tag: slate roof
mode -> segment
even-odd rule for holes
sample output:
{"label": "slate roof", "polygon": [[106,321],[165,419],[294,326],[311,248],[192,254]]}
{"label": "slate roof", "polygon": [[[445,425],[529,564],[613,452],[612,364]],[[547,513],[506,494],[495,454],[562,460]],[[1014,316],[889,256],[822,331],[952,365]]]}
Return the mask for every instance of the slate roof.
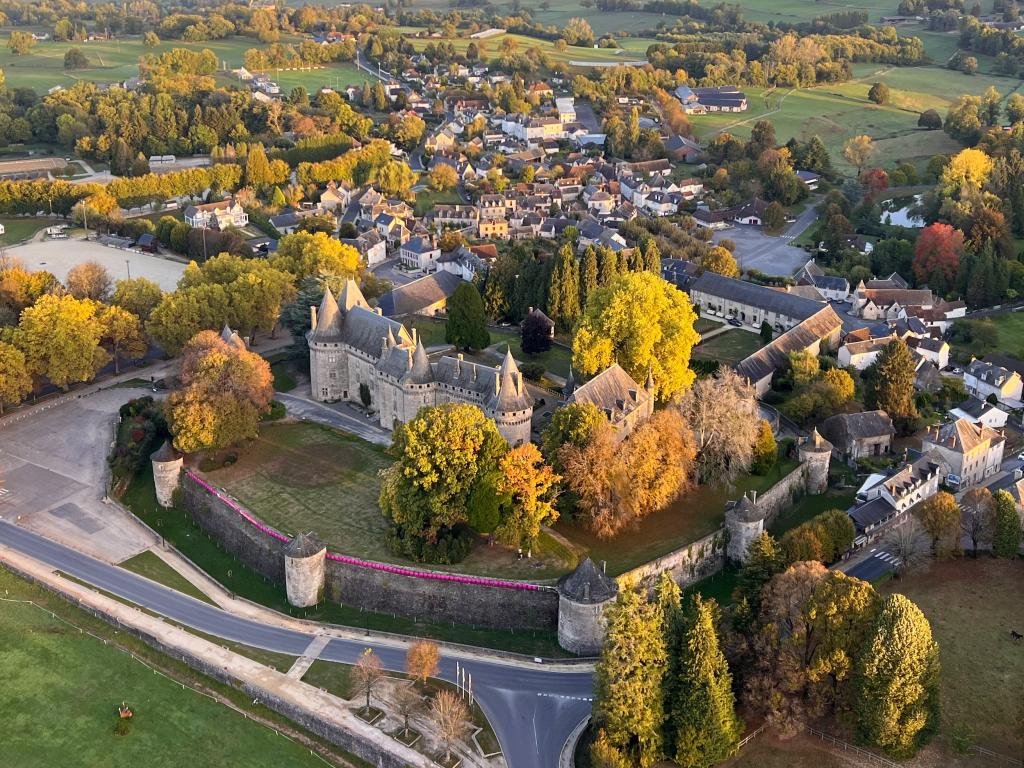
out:
{"label": "slate roof", "polygon": [[850,510],[849,515],[853,520],[858,531],[863,531],[896,514],[896,510],[884,497],[878,497]]}
{"label": "slate roof", "polygon": [[298,533],[291,541],[286,548],[285,555],[292,558],[300,558],[309,557],[317,554],[326,548],[325,544],[310,533]]}
{"label": "slate roof", "polygon": [[690,292],[699,291],[709,295],[759,308],[788,317],[804,320],[820,312],[823,307],[822,302],[816,301],[745,281],[709,272],[705,272],[691,284]]}
{"label": "slate roof", "polygon": [[161,447],[150,456],[151,461],[158,463],[165,463],[175,461],[180,458],[180,454],[172,447],[170,440],[165,440]]}
{"label": "slate roof", "polygon": [[1015,372],[1024,377],[1024,361],[1016,357],[1003,353],[997,352],[985,355],[984,362]]}
{"label": "slate roof", "polygon": [[459,276],[447,271],[439,271],[413,281],[397,288],[379,298],[378,305],[385,316],[392,317],[414,313],[452,296],[457,288],[463,281]]}
{"label": "slate roof", "polygon": [[959,419],[954,422],[945,425],[940,428],[937,439],[934,435],[925,438],[925,442],[961,453],[968,453],[989,440],[991,445],[1005,439],[1000,434],[990,427],[980,424],[975,425],[966,419]]}
{"label": "slate roof", "polygon": [[652,395],[630,377],[627,372],[616,363],[613,364],[576,389],[568,399],[569,403],[591,403],[599,409],[610,414],[613,421],[619,416],[629,414],[642,404],[651,399]]}
{"label": "slate roof", "polygon": [[617,595],[618,585],[616,581],[600,571],[588,556],[571,574],[562,577],[557,584],[558,591],[561,596],[578,603],[597,604],[613,599]]}
{"label": "slate roof", "polygon": [[822,425],[822,432],[832,443],[845,446],[856,440],[876,438],[886,435],[892,436],[895,432],[891,419],[885,411],[879,410],[858,413],[844,414],[837,414],[825,420]]}
{"label": "slate roof", "polygon": [[1014,372],[993,363],[986,362],[983,360],[973,360],[966,369],[969,374],[987,383],[997,387],[1002,387],[1007,381],[1013,377]]}
{"label": "slate roof", "polygon": [[[818,312],[784,333],[764,347],[738,363],[735,367],[737,373],[753,382],[760,381],[788,363],[790,352],[805,350],[818,341],[829,336],[842,326],[842,321],[831,306],[811,302],[819,307]],[[771,292],[790,299],[807,300],[768,290]]]}

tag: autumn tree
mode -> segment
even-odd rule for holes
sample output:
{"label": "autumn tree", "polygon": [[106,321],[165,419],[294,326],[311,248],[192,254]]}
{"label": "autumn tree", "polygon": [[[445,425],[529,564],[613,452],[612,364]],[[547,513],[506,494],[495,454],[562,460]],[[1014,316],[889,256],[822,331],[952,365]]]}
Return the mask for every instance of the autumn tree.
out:
{"label": "autumn tree", "polygon": [[414,679],[425,685],[428,678],[436,676],[438,671],[439,659],[439,648],[437,644],[428,640],[416,640],[410,644],[406,656],[406,672]]}
{"label": "autumn tree", "polygon": [[446,164],[439,164],[430,170],[429,175],[429,182],[432,189],[442,192],[452,190],[457,186],[459,177],[455,168]]}
{"label": "autumn tree", "polygon": [[263,144],[259,142],[253,142],[249,147],[245,165],[244,181],[247,186],[258,188],[274,183],[274,177]]}
{"label": "autumn tree", "polygon": [[423,707],[423,698],[413,685],[401,685],[394,691],[394,703],[396,711],[403,718],[403,727],[402,734],[404,738],[408,740],[410,736],[410,729],[409,722],[411,717],[420,712]]}
{"label": "autumn tree", "polygon": [[883,105],[888,103],[890,98],[890,92],[888,87],[885,83],[879,82],[874,82],[868,92],[868,99],[876,104]]}
{"label": "autumn tree", "polygon": [[531,355],[539,354],[550,350],[552,343],[551,333],[552,329],[547,319],[536,311],[527,314],[520,326],[521,336],[521,346],[524,354]]}
{"label": "autumn tree", "polygon": [[703,271],[711,272],[730,277],[738,278],[740,275],[740,270],[736,260],[732,253],[727,249],[721,246],[714,246],[707,251],[700,259],[699,264]]}
{"label": "autumn tree", "polygon": [[499,462],[497,492],[506,496],[510,501],[509,507],[496,531],[499,541],[507,545],[524,547],[529,551],[539,539],[542,525],[553,523],[559,517],[553,503],[559,478],[544,461],[538,448],[529,442],[509,450]]}
{"label": "autumn tree", "polygon": [[490,343],[490,335],[487,329],[486,320],[482,299],[476,286],[471,283],[462,282],[447,303],[447,311],[448,315],[445,328],[445,340],[457,348],[468,350],[478,350],[486,348]]}
{"label": "autumn tree", "polygon": [[999,490],[994,494],[995,510],[995,515],[993,539],[993,553],[996,557],[1015,558],[1019,553],[1022,533],[1021,528],[1021,522],[1013,496],[1005,490]]}
{"label": "autumn tree", "polygon": [[630,759],[630,765],[649,768],[662,757],[661,730],[664,718],[662,691],[663,678],[667,659],[661,612],[658,606],[649,602],[630,584],[620,590],[615,604],[608,609],[606,638],[595,671],[595,691],[594,716],[597,726],[604,729],[609,745]]}
{"label": "autumn tree", "polygon": [[0,415],[6,405],[16,405],[32,390],[32,379],[24,353],[18,347],[0,340]]}
{"label": "autumn tree", "polygon": [[928,559],[931,549],[930,537],[916,517],[909,517],[903,524],[891,527],[886,533],[882,540],[885,549],[894,559],[895,571],[897,578],[916,568]]}
{"label": "autumn tree", "polygon": [[19,31],[12,31],[9,36],[8,45],[9,50],[14,54],[19,56],[28,54],[32,48],[36,45],[36,41],[31,33]]}
{"label": "autumn tree", "polygon": [[922,525],[931,537],[933,551],[938,556],[949,556],[959,550],[959,543],[961,512],[955,497],[949,493],[941,491],[919,503],[916,513]]}
{"label": "autumn tree", "polygon": [[200,284],[165,294],[159,304],[154,307],[146,324],[146,330],[150,337],[170,355],[177,355],[188,341],[201,331],[219,328],[231,320],[231,309],[230,296],[222,284]]}
{"label": "autumn tree", "polygon": [[728,483],[750,468],[760,427],[759,413],[752,388],[731,369],[724,369],[713,377],[699,379],[681,403],[680,408],[694,436],[697,452],[696,463],[698,477],[703,484]]}
{"label": "autumn tree", "polygon": [[917,417],[918,414],[914,400],[914,385],[916,374],[916,358],[903,339],[896,339],[887,344],[871,367],[872,379],[868,399],[871,408],[883,410],[895,421],[905,423]]}
{"label": "autumn tree", "polygon": [[44,376],[56,386],[66,390],[71,383],[91,380],[103,365],[108,362],[109,356],[100,345],[103,333],[103,325],[99,318],[99,305],[88,299],[79,300],[69,295],[58,296],[53,294],[43,296],[31,306],[22,311],[19,324],[13,334],[14,343],[24,354],[28,371],[33,374]]}
{"label": "autumn tree", "polygon": [[844,158],[852,165],[856,167],[859,176],[864,167],[870,160],[874,153],[875,147],[870,136],[862,134],[848,139],[844,145],[843,152]]}
{"label": "autumn tree", "polygon": [[457,693],[447,690],[440,690],[432,700],[430,711],[430,718],[436,729],[436,734],[444,744],[445,750],[444,763],[450,764],[452,756],[452,746],[466,737],[470,728],[470,715],[467,705]]}
{"label": "autumn tree", "polygon": [[370,697],[384,679],[383,665],[378,655],[371,648],[366,648],[357,660],[350,673],[351,684],[354,691],[365,696],[365,704],[364,713],[368,713],[370,709]]}
{"label": "autumn tree", "polygon": [[132,360],[141,360],[149,348],[139,317],[116,304],[102,308],[98,316],[103,328],[102,340],[109,346],[109,352],[115,367],[115,374],[119,373],[119,363],[121,359]]}
{"label": "autumn tree", "polygon": [[751,469],[755,474],[765,475],[775,466],[778,456],[778,448],[771,425],[766,419],[761,419],[758,429],[758,434],[753,449]]}
{"label": "autumn tree", "polygon": [[355,277],[360,264],[360,257],[355,248],[323,233],[298,232],[281,238],[277,250],[269,259],[270,266],[290,273],[299,279],[309,276],[327,275],[343,277]]}
{"label": "autumn tree", "polygon": [[257,436],[260,418],[269,410],[273,394],[272,376],[269,365],[263,358],[240,345],[226,342],[214,331],[204,331],[197,334],[183,349],[179,377],[181,384],[168,398],[167,419],[175,447],[185,453],[223,448]]}
{"label": "autumn tree", "polygon": [[70,293],[77,299],[90,299],[96,301],[104,301],[109,296],[112,280],[106,268],[94,261],[88,261],[72,267],[69,271],[65,282]]}
{"label": "autumn tree", "polygon": [[992,494],[987,488],[980,487],[969,490],[961,500],[961,517],[960,526],[962,533],[970,538],[972,543],[972,553],[977,557],[979,543],[990,543],[994,532],[995,514],[995,501]]}
{"label": "autumn tree", "polygon": [[695,469],[696,447],[690,430],[681,412],[676,408],[667,408],[658,411],[632,432],[624,442],[623,460],[630,480],[629,493],[622,512],[630,514],[637,521],[666,507],[691,485]]}
{"label": "autumn tree", "polygon": [[113,294],[111,298],[111,303],[124,309],[138,317],[143,323],[147,321],[152,311],[160,302],[163,296],[163,291],[156,283],[143,277],[124,279],[116,281]]}
{"label": "autumn tree", "polygon": [[861,654],[857,671],[856,714],[860,733],[867,742],[881,748],[894,757],[905,758],[912,756],[928,734],[937,727],[939,667],[938,647],[933,639],[929,622],[917,606],[902,594],[893,594],[885,600],[871,634]]}
{"label": "autumn tree", "polygon": [[587,402],[570,403],[555,410],[548,425],[543,429],[541,446],[544,457],[555,470],[561,473],[559,454],[563,446],[570,445],[580,449],[586,446],[595,432],[607,424],[604,414],[595,405]]}
{"label": "autumn tree", "polygon": [[924,228],[919,235],[914,250],[913,270],[919,284],[928,284],[937,294],[944,295],[954,286],[964,245],[964,234],[946,223],[936,222]]}
{"label": "autumn tree", "polygon": [[573,343],[573,368],[586,376],[595,375],[616,361],[635,381],[644,382],[650,370],[653,375],[658,399],[663,402],[678,399],[692,384],[695,374],[689,367],[690,351],[700,338],[693,327],[696,317],[688,298],[674,286],[648,271],[620,275],[610,285],[594,290],[578,326]]}

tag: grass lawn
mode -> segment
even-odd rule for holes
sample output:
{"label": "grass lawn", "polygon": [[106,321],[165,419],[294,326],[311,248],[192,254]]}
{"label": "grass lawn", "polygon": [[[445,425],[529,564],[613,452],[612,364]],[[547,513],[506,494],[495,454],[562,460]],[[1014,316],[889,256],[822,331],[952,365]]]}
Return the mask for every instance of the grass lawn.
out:
{"label": "grass lawn", "polygon": [[731,329],[697,345],[692,352],[693,359],[716,360],[726,364],[731,364],[741,361],[762,347],[763,344],[759,334],[742,329]]}
{"label": "grass lawn", "polygon": [[733,591],[736,588],[739,568],[734,566],[727,567],[691,585],[684,590],[685,594],[699,593],[705,599],[715,599],[720,606],[725,606],[731,604]]}
{"label": "grass lawn", "polygon": [[275,391],[282,392],[289,392],[296,388],[296,381],[292,368],[291,361],[282,360],[271,365],[271,371],[273,375],[273,382]]}
{"label": "grass lawn", "polygon": [[339,697],[348,700],[352,695],[350,676],[353,667],[350,665],[331,662],[317,659],[309,668],[302,678],[303,682],[325,690]]}
{"label": "grass lawn", "polygon": [[[28,603],[6,602],[0,612],[0,679],[4,679],[0,713],[7,727],[0,745],[0,764],[22,768],[81,765],[130,766],[212,768],[227,765],[266,766],[323,766],[323,762],[304,748],[200,694],[151,671],[124,652],[51,616],[51,610],[78,626],[125,645],[149,658],[158,657],[162,666],[173,662],[112,628],[37,587],[0,570],[0,585],[9,600],[33,600],[46,607],[46,612]],[[127,736],[116,736],[117,707],[124,701],[135,711]],[[196,749],[196,744],[217,744],[216,750]]]}
{"label": "grass lawn", "polygon": [[13,245],[29,239],[42,229],[60,223],[67,223],[63,220],[31,217],[0,217],[0,222],[3,226],[5,231],[0,237],[0,245]]}
{"label": "grass lawn", "polygon": [[1014,728],[1014,720],[1021,715],[1021,691],[1024,686],[1024,655],[1020,646],[1010,638],[1010,630],[1024,627],[1024,603],[1021,599],[1021,587],[1024,583],[1024,560],[995,560],[983,557],[977,561],[967,557],[957,561],[933,563],[928,569],[899,580],[888,581],[881,590],[885,593],[901,592],[918,604],[930,621],[934,637],[940,645],[943,731],[947,734],[954,725],[969,726],[973,731],[975,742],[994,751],[1015,756],[1024,753],[1020,730]]}
{"label": "grass lawn", "polygon": [[322,68],[303,70],[269,70],[265,73],[280,86],[282,93],[287,94],[295,87],[302,86],[311,94],[315,94],[322,87],[327,86],[336,90],[342,90],[351,85],[361,85],[364,80],[372,79],[368,74],[358,69],[353,62],[335,62],[326,64]]}
{"label": "grass lawn", "polygon": [[138,516],[209,575],[238,596],[292,616],[364,629],[398,633],[549,657],[564,657],[568,655],[559,646],[554,632],[525,630],[513,632],[442,623],[420,622],[390,615],[365,612],[357,608],[328,602],[311,609],[297,609],[288,604],[284,586],[271,583],[222,549],[184,511],[164,509],[156,503],[151,471],[145,471],[132,481],[121,500]]}
{"label": "grass lawn", "polygon": [[415,197],[414,209],[416,217],[421,217],[433,209],[436,204],[458,204],[462,202],[457,191],[453,190],[443,191],[437,191],[430,189],[424,189],[416,192]]}
{"label": "grass lawn", "polygon": [[439,346],[447,344],[445,337],[446,321],[442,319],[437,319],[420,315],[409,315],[399,319],[411,333],[414,328],[426,347]]}
{"label": "grass lawn", "polygon": [[699,333],[703,334],[707,332],[721,327],[723,323],[717,320],[704,317],[699,317],[694,324],[694,329]]}
{"label": "grass lawn", "polygon": [[830,490],[823,494],[814,496],[808,495],[804,496],[794,505],[783,510],[769,527],[769,532],[777,538],[781,537],[785,532],[809,520],[819,514],[832,509],[846,510],[853,505],[856,495],[854,491],[842,491]]}
{"label": "grass lawn", "polygon": [[832,753],[811,736],[801,735],[789,740],[777,739],[766,733],[754,739],[743,748],[740,754],[728,761],[721,764],[721,768],[859,768],[865,764],[857,760]]}
{"label": "grass lawn", "polygon": [[554,344],[548,351],[533,355],[526,354],[522,350],[520,337],[516,336],[510,339],[508,343],[515,359],[523,363],[537,363],[543,365],[547,371],[563,378],[568,376],[572,358],[571,350]]}
{"label": "grass lawn", "polygon": [[119,566],[202,601],[207,603],[214,604],[205,594],[151,551],[146,551],[120,563]]}

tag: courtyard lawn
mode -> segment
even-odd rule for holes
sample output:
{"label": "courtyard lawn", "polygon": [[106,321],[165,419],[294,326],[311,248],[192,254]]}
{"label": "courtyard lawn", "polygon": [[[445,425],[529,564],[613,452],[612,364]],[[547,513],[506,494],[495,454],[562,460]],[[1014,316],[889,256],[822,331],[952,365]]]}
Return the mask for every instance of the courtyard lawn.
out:
{"label": "courtyard lawn", "polygon": [[146,551],[120,563],[119,566],[204,602],[214,604],[205,594],[151,551]]}
{"label": "courtyard lawn", "polygon": [[694,329],[699,333],[704,334],[712,330],[722,327],[723,323],[720,321],[714,319],[703,317],[699,317],[694,324]]}
{"label": "courtyard lawn", "polygon": [[694,347],[692,353],[692,359],[709,360],[716,360],[726,364],[731,364],[739,362],[755,352],[763,346],[762,340],[758,334],[744,329],[734,328],[709,339]]}
{"label": "courtyard lawn", "polygon": [[520,336],[510,338],[508,343],[514,357],[521,363],[534,363],[543,365],[546,371],[563,378],[568,377],[572,359],[572,350],[554,344],[548,351],[533,355],[525,354],[522,349]]}
{"label": "courtyard lawn", "polygon": [[[118,648],[61,621],[61,617],[146,656],[169,668],[174,662],[41,589],[0,570],[0,586],[9,601],[34,600],[47,610],[22,602],[5,602],[0,610],[0,679],[4,679],[0,715],[7,726],[0,744],[0,764],[22,768],[83,765],[171,767],[185,765],[197,768],[244,764],[253,768],[281,766],[324,766],[310,751],[228,708],[153,671]],[[115,735],[117,708],[124,701],[136,713],[125,736]],[[197,749],[196,745],[216,743],[216,750]]]}
{"label": "courtyard lawn", "polygon": [[415,194],[414,210],[417,217],[421,217],[425,215],[430,211],[438,204],[458,204],[463,202],[456,190],[438,191],[427,188],[417,191]]}
{"label": "courtyard lawn", "polygon": [[425,347],[432,347],[445,345],[448,343],[445,338],[446,321],[441,318],[433,318],[420,315],[411,315],[398,318],[410,332],[414,329],[422,340]]}
{"label": "courtyard lawn", "polygon": [[792,506],[784,509],[769,527],[769,531],[774,537],[779,538],[789,530],[828,510],[837,509],[844,511],[853,505],[856,493],[852,491],[829,490],[825,494],[804,496]]}
{"label": "courtyard lawn", "polygon": [[973,732],[972,742],[1005,755],[1020,756],[1024,751],[1021,732],[1015,721],[1021,714],[1020,692],[1024,686],[1024,656],[1020,644],[1011,640],[1010,631],[1024,628],[1024,603],[1021,599],[1021,587],[1024,583],[1024,560],[996,560],[985,557],[976,560],[966,557],[956,561],[934,563],[928,568],[904,578],[887,582],[880,590],[886,594],[900,592],[913,600],[926,614],[940,648],[942,731],[947,737],[954,726],[968,726]]}
{"label": "courtyard lawn", "polygon": [[4,228],[4,234],[0,236],[0,245],[14,245],[29,239],[45,228],[57,224],[66,222],[60,219],[52,219],[20,217],[0,217],[0,223]]}

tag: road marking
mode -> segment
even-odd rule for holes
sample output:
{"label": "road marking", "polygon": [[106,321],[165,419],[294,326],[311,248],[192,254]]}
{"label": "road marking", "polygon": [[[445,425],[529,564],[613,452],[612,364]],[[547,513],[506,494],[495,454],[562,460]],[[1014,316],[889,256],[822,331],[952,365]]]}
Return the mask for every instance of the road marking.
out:
{"label": "road marking", "polygon": [[0,500],[2,500],[4,496],[8,495],[10,491],[6,488],[4,487],[0,487]]}
{"label": "road marking", "polygon": [[541,697],[556,698],[578,701],[594,702],[592,697],[585,697],[564,695],[541,692],[537,692],[537,696]]}

